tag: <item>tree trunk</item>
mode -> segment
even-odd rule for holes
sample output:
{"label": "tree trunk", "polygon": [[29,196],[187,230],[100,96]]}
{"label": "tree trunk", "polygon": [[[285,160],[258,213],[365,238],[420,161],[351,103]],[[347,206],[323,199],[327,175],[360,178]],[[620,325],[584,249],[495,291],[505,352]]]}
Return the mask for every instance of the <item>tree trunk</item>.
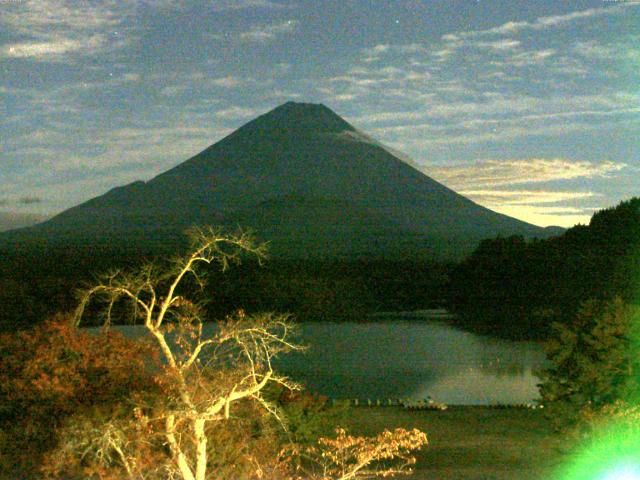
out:
{"label": "tree trunk", "polygon": [[182,476],[183,480],[195,480],[193,473],[176,439],[174,430],[175,426],[175,419],[173,415],[169,415],[166,420],[166,437],[168,441],[175,460]]}
{"label": "tree trunk", "polygon": [[196,419],[194,422],[194,431],[196,443],[196,480],[205,480],[207,464],[207,438],[205,434],[205,419]]}

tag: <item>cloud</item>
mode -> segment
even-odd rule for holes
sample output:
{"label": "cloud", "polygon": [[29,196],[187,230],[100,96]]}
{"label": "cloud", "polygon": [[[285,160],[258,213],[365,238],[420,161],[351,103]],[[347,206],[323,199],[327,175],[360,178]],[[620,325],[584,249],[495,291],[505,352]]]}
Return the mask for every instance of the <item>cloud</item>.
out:
{"label": "cloud", "polygon": [[584,161],[576,161],[560,158],[534,158],[522,160],[488,160],[466,165],[424,168],[425,173],[457,190],[467,190],[473,187],[476,194],[484,190],[477,190],[476,187],[488,187],[529,183],[537,183],[561,180],[571,180],[581,178],[605,177],[612,173],[617,172],[625,168],[626,164],[607,161],[596,163]]}
{"label": "cloud", "polygon": [[0,51],[0,56],[7,58],[42,57],[50,55],[59,55],[79,50],[82,48],[83,43],[79,40],[63,39],[57,42],[27,42],[3,45]]}
{"label": "cloud", "polygon": [[314,81],[314,89],[321,94],[326,101],[358,100],[369,95],[373,101],[373,96],[376,95],[375,102],[379,102],[383,99],[407,99],[412,106],[418,100],[422,100],[433,93],[425,93],[426,89],[424,87],[432,84],[432,74],[418,62],[412,62],[406,67],[401,67],[390,65],[376,68],[368,63],[356,65],[342,74]]}
{"label": "cloud", "polygon": [[[447,62],[462,49],[466,50],[465,59],[469,61],[469,49],[491,50],[494,54],[508,53],[521,48],[521,41],[513,38],[503,38],[499,40],[481,40],[487,37],[504,36],[513,36],[527,30],[537,31],[552,28],[558,28],[580,20],[610,15],[620,15],[637,2],[628,2],[605,7],[593,8],[571,12],[566,14],[540,17],[532,21],[510,21],[489,29],[461,31],[446,33],[440,37],[441,42],[430,49],[429,53],[434,61],[440,63]],[[551,49],[518,53],[505,62],[488,62],[488,64],[499,65],[507,65],[519,67],[537,65],[556,52]],[[576,71],[576,66],[571,67],[564,67],[564,74]]]}
{"label": "cloud", "polygon": [[378,44],[373,47],[362,49],[362,53],[368,57],[377,57],[389,51],[390,49],[390,45],[388,44]]}
{"label": "cloud", "polygon": [[189,88],[185,85],[168,85],[170,86],[163,87],[160,91],[161,94],[168,97],[172,97],[177,96],[183,93]]}
{"label": "cloud", "polygon": [[259,113],[255,109],[236,106],[232,106],[232,107],[225,109],[217,111],[214,115],[218,118],[227,120],[231,120],[242,119],[252,117]]}
{"label": "cloud", "polygon": [[0,58],[20,58],[24,59],[28,58],[36,60],[54,62],[61,61],[70,54],[94,54],[104,50],[107,44],[105,36],[100,34],[96,34],[82,39],[79,38],[75,39],[60,37],[49,41],[32,41],[7,44],[0,46]]}
{"label": "cloud", "polygon": [[[494,211],[531,223],[542,226],[555,225],[566,227],[570,227],[578,223],[587,224],[595,208],[584,208],[566,205],[566,202],[573,202],[600,196],[592,192],[561,191],[505,190],[471,190],[458,192],[472,200]],[[552,205],[558,203],[565,203],[565,205]]]}
{"label": "cloud", "polygon": [[456,53],[456,49],[454,48],[444,48],[436,50],[435,50],[431,52],[431,55],[434,56],[436,61],[440,62],[444,62],[446,61]]}
{"label": "cloud", "polygon": [[[636,1],[609,6],[576,11],[561,15],[539,17],[533,21],[510,21],[495,27],[481,30],[476,30],[452,32],[445,34],[440,37],[442,43],[430,51],[431,56],[438,62],[446,62],[462,48],[475,48],[490,49],[496,53],[506,52],[519,48],[521,41],[509,38],[493,41],[481,41],[477,39],[494,36],[516,35],[523,31],[530,30],[536,31],[564,26],[583,19],[612,15],[619,15],[625,12],[627,8],[636,5]],[[536,52],[524,52],[521,57],[512,59],[512,64],[516,66],[533,65],[541,61],[548,56],[550,51],[540,50]]]}
{"label": "cloud", "polygon": [[508,57],[501,61],[495,61],[489,62],[494,65],[517,67],[532,66],[536,66],[544,62],[548,58],[556,54],[556,49],[542,49],[544,50],[525,51]]}
{"label": "cloud", "polygon": [[230,76],[221,77],[212,79],[206,81],[207,84],[213,86],[230,88],[238,86],[243,82],[235,76],[228,75]]}
{"label": "cloud", "polygon": [[16,197],[0,198],[0,206],[18,206],[38,204],[44,202],[43,198],[34,196],[22,196],[20,197]]}
{"label": "cloud", "polygon": [[[117,185],[122,185],[137,180],[147,180],[178,164],[188,157],[201,151],[227,134],[231,133],[231,129],[217,122],[210,111],[174,111],[173,116],[162,122],[148,121],[135,126],[106,130],[97,126],[86,125],[85,129],[76,131],[75,145],[59,144],[14,154],[10,159],[17,163],[19,170],[10,164],[7,171],[15,177],[7,179],[3,202],[9,210],[45,214],[73,206],[103,193]],[[100,149],[100,153],[82,156],[83,147],[88,144]],[[46,198],[46,202],[32,203],[24,198],[26,191],[30,198]]]}
{"label": "cloud", "polygon": [[228,75],[223,77],[208,78],[201,72],[197,72],[192,74],[181,76],[165,78],[158,76],[158,81],[167,81],[172,82],[160,89],[160,93],[167,97],[172,97],[180,95],[188,90],[198,90],[212,88],[233,88],[238,87],[247,83],[252,83],[253,79],[246,78],[242,79],[232,75]]}
{"label": "cloud", "polygon": [[[386,111],[380,106],[378,113],[358,116],[353,119],[359,124],[375,124],[368,129],[389,143],[395,143],[399,149],[424,149],[437,145],[511,141],[518,137],[557,136],[573,132],[601,132],[603,128],[617,128],[630,125],[634,120],[634,115],[640,112],[640,94],[617,92],[603,94],[566,96],[559,95],[535,96],[506,94],[494,92],[475,92],[458,83],[438,85],[439,81],[433,81],[432,91],[440,93],[451,87],[448,100],[443,95],[427,96],[411,90],[405,90],[402,99],[407,105],[403,111],[398,108]],[[459,95],[461,99],[471,97],[475,100],[452,100]],[[385,95],[390,90],[387,84]]]}
{"label": "cloud", "polygon": [[556,26],[566,24],[578,19],[590,18],[598,16],[622,13],[623,9],[614,7],[608,7],[606,8],[592,8],[585,10],[572,12],[568,14],[552,16],[540,17],[533,24],[533,28],[542,28],[550,26]]}
{"label": "cloud", "polygon": [[17,202],[19,204],[23,205],[27,205],[41,203],[43,202],[43,199],[39,197],[29,196],[24,196],[20,198],[19,198]]}
{"label": "cloud", "polygon": [[122,81],[125,82],[136,82],[140,81],[141,77],[140,74],[136,73],[127,73],[122,76]]}
{"label": "cloud", "polygon": [[[441,167],[421,167],[424,172],[463,195],[480,204],[495,211],[538,225],[558,225],[568,227],[578,223],[587,223],[594,209],[589,207],[579,207],[574,203],[601,196],[598,192],[574,190],[554,190],[543,187],[545,183],[569,180],[607,177],[626,168],[626,164],[616,163],[608,161],[597,163],[556,158],[535,158],[523,160],[488,160],[464,165]],[[537,189],[517,187],[526,184],[538,184],[544,188]]]}
{"label": "cloud", "polygon": [[531,23],[524,21],[517,22],[509,21],[499,26],[484,30],[477,31],[463,32],[459,34],[462,36],[477,36],[485,34],[513,34],[525,28],[531,27]]}
{"label": "cloud", "polygon": [[267,9],[276,9],[276,10],[293,8],[290,5],[266,0],[216,0],[212,7],[214,11],[228,11],[258,8]]}
{"label": "cloud", "polygon": [[372,47],[365,48],[361,50],[363,57],[363,61],[366,63],[370,63],[379,60],[383,55],[390,54],[400,54],[404,55],[408,54],[423,53],[427,51],[426,47],[424,45],[417,43],[413,43],[409,44],[378,44]]}
{"label": "cloud", "polygon": [[540,30],[552,27],[560,27],[581,19],[610,15],[618,15],[624,13],[626,9],[632,6],[632,1],[627,4],[620,4],[608,7],[592,8],[584,10],[571,12],[567,14],[551,16],[540,17],[531,22],[525,21],[510,21],[496,27],[483,30],[463,32],[457,32],[454,34],[449,34],[442,37],[443,40],[459,39],[465,37],[474,37],[490,35],[497,35],[514,34],[524,30]]}
{"label": "cloud", "polygon": [[65,0],[24,0],[3,5],[3,11],[0,17],[0,24],[7,33],[9,38],[20,39],[7,42],[0,46],[0,58],[28,59],[49,62],[60,62],[78,54],[90,55],[120,48],[127,44],[129,40],[117,30],[123,21],[134,13],[135,7],[133,2],[106,1],[102,2],[76,2]]}
{"label": "cloud", "polygon": [[604,62],[617,61],[631,61],[640,62],[640,48],[637,47],[640,42],[640,36],[630,36],[622,42],[602,43],[594,40],[586,41],[577,41],[571,50],[580,56],[589,60],[606,61]]}
{"label": "cloud", "polygon": [[[514,206],[535,205],[564,202],[571,200],[581,199],[593,197],[598,195],[592,192],[570,191],[523,190],[460,190],[457,192],[485,205],[493,207]],[[555,207],[545,206],[544,208],[557,213],[562,210],[576,213],[576,209],[572,207]]]}
{"label": "cloud", "polygon": [[242,42],[258,43],[262,43],[273,40],[280,35],[294,32],[299,24],[299,22],[295,20],[289,20],[284,22],[269,25],[255,26],[247,31],[239,33],[238,37]]}
{"label": "cloud", "polygon": [[59,33],[63,31],[80,32],[86,32],[102,28],[106,26],[114,26],[120,24],[122,13],[121,6],[125,6],[126,2],[109,1],[99,2],[78,2],[67,0],[25,0],[18,2],[12,2],[3,8],[2,23],[8,25],[15,31],[25,35],[37,37],[47,37],[55,33]]}
{"label": "cloud", "polygon": [[353,120],[358,123],[368,124],[373,123],[393,121],[415,121],[424,119],[426,113],[419,111],[392,111],[390,112],[382,112],[364,115],[354,118]]}
{"label": "cloud", "polygon": [[[498,204],[494,205],[486,204],[485,206],[499,213],[531,223],[540,226],[544,227],[553,225],[568,228],[578,224],[588,224],[593,213],[597,209],[587,208],[553,207],[546,205],[542,207],[527,205],[520,205]],[[477,203],[482,203],[479,199]]]}
{"label": "cloud", "polygon": [[502,40],[490,42],[476,42],[474,45],[478,47],[488,48],[497,51],[504,51],[513,49],[518,47],[521,43],[520,41],[511,39],[502,39]]}

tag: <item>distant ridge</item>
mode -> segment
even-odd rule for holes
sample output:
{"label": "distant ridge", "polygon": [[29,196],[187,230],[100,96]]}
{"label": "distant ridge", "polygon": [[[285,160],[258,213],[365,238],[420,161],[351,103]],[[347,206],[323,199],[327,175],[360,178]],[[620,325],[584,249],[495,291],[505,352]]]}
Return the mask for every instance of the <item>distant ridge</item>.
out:
{"label": "distant ridge", "polygon": [[187,227],[196,224],[210,224],[254,229],[260,238],[271,242],[270,250],[275,256],[297,257],[402,257],[457,258],[470,252],[480,239],[501,235],[523,235],[527,237],[547,237],[559,233],[553,229],[544,229],[495,212],[478,205],[425,175],[355,128],[327,107],[320,104],[287,102],[249,122],[218,142],[186,161],[146,182],[138,181],[112,190],[57,215],[44,223],[0,235],[0,241],[6,244],[35,241],[51,244],[82,244],[121,243],[130,246],[144,244],[168,245],[180,238]]}

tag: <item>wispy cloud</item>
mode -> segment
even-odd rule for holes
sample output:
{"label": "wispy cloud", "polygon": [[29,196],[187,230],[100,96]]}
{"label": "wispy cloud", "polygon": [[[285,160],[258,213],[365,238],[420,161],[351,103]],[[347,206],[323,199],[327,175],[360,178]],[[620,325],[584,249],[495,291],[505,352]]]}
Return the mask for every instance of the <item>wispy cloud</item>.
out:
{"label": "wispy cloud", "polygon": [[180,85],[169,85],[162,88],[161,87],[160,93],[165,96],[170,97],[172,97],[183,94],[188,88],[187,85],[182,84]]}
{"label": "wispy cloud", "polygon": [[474,45],[478,47],[488,48],[492,50],[498,51],[502,51],[511,50],[521,45],[521,41],[510,39],[503,39],[498,41],[488,42],[476,42]]}
{"label": "wispy cloud", "polygon": [[238,38],[243,42],[260,43],[271,41],[281,35],[293,32],[297,29],[299,22],[295,20],[288,20],[283,22],[274,24],[255,26],[248,30],[238,34]]}
{"label": "wispy cloud", "polygon": [[[599,17],[621,15],[629,8],[637,6],[637,2],[627,2],[605,7],[591,8],[560,15],[539,17],[532,21],[510,21],[489,29],[451,32],[441,36],[441,43],[431,48],[430,54],[435,61],[446,62],[458,53],[461,49],[478,48],[489,49],[495,53],[506,53],[513,50],[518,50],[521,46],[521,40],[510,38],[504,38],[497,40],[483,40],[488,37],[505,36],[513,37],[525,31],[538,31],[551,28],[559,28],[570,25],[575,22]],[[512,57],[508,64],[515,66],[535,65],[554,53],[551,49],[541,49],[522,53]]]}
{"label": "wispy cloud", "polygon": [[548,28],[563,26],[579,20],[602,16],[613,15],[618,15],[624,13],[627,8],[631,7],[634,2],[629,2],[628,4],[622,3],[608,7],[592,8],[584,10],[576,11],[560,15],[539,17],[533,21],[510,21],[498,26],[487,29],[481,30],[462,32],[457,32],[454,34],[448,34],[442,37],[443,40],[454,41],[466,37],[474,37],[492,35],[510,35],[525,30],[540,30]]}
{"label": "wispy cloud", "polygon": [[520,184],[525,183],[535,183],[582,178],[604,177],[625,168],[627,164],[608,161],[596,163],[558,158],[549,159],[545,158],[531,158],[533,159],[503,160],[488,160],[466,165],[426,168],[425,173],[446,184],[451,186],[455,189],[464,190],[471,188]]}
{"label": "wispy cloud", "polygon": [[[373,124],[370,129],[387,141],[403,138],[405,142],[416,140],[424,149],[430,145],[452,143],[469,143],[489,141],[505,141],[520,137],[560,135],[576,131],[586,132],[603,126],[604,120],[596,123],[586,120],[600,117],[612,124],[632,121],[633,115],[640,112],[640,107],[636,107],[640,99],[638,95],[622,92],[604,94],[567,96],[555,95],[539,97],[491,92],[480,93],[471,91],[467,95],[476,97],[474,101],[448,101],[439,97],[422,97],[409,92],[406,98],[412,101],[413,107],[403,111],[395,110],[360,116],[355,119],[358,124]],[[461,92],[465,86],[454,84]],[[384,126],[377,125],[384,122]]]}
{"label": "wispy cloud", "polygon": [[494,65],[518,67],[533,66],[539,65],[557,53],[555,49],[543,49],[539,50],[526,51],[511,55],[499,61],[491,61],[490,63]]}
{"label": "wispy cloud", "polygon": [[122,21],[133,13],[135,5],[130,2],[107,1],[103,2],[75,2],[64,0],[27,0],[18,2],[10,2],[3,7],[0,23],[12,39],[0,46],[0,58],[30,59],[40,61],[62,61],[76,54],[90,55],[108,50],[119,49],[130,41],[118,31]]}
{"label": "wispy cloud", "polygon": [[[592,215],[596,208],[578,208],[563,206],[557,207],[546,205],[516,204],[507,204],[503,203],[497,204],[484,203],[482,204],[499,213],[537,225],[542,226],[558,226],[569,228],[577,224],[588,224]],[[476,199],[477,203],[482,203],[482,199]]]}
{"label": "wispy cloud", "polygon": [[160,93],[167,97],[172,97],[180,95],[189,90],[226,89],[240,87],[249,83],[255,83],[254,79],[248,78],[242,79],[236,76],[231,75],[209,78],[203,72],[198,72],[188,75],[169,76],[158,75],[158,81],[168,83],[160,89]]}
{"label": "wispy cloud", "polygon": [[[68,39],[62,38],[56,41],[39,42],[35,41],[9,44],[0,47],[0,57],[11,58],[48,58],[53,61],[61,56],[68,53],[90,48],[85,42],[77,39]],[[98,35],[91,37],[90,43],[94,48],[102,45],[103,41],[103,37]]]}
{"label": "wispy cloud", "polygon": [[43,198],[34,196],[20,196],[18,197],[0,198],[0,206],[4,207],[5,206],[13,206],[30,205],[42,203],[44,200]]}
{"label": "wispy cloud", "polygon": [[[491,208],[495,207],[537,205],[553,203],[565,202],[569,200],[583,199],[598,196],[594,192],[566,191],[530,190],[494,190],[496,189],[484,190],[459,190],[460,193]],[[573,213],[576,213],[576,208],[567,206],[553,207],[545,205],[544,209],[550,209],[556,213],[562,210],[569,210]]]}
{"label": "wispy cloud", "polygon": [[[545,188],[545,183],[580,179],[605,178],[626,168],[626,164],[607,161],[597,163],[559,158],[533,158],[521,160],[488,160],[464,165],[440,167],[424,167],[423,172],[471,199],[491,209],[535,224],[544,225],[554,224],[564,226],[588,222],[593,209],[575,206],[575,202],[600,196],[597,192],[576,190],[558,190]],[[543,188],[537,189],[518,187],[526,184],[538,184]]]}
{"label": "wispy cloud", "polygon": [[212,7],[214,11],[228,11],[250,9],[258,8],[265,9],[274,9],[276,10],[293,8],[291,5],[284,3],[265,0],[216,0]]}
{"label": "wispy cloud", "polygon": [[587,207],[576,207],[569,204],[600,196],[593,192],[533,190],[515,190],[472,190],[459,192],[474,201],[488,208],[503,214],[523,220],[541,226],[554,225],[569,227],[579,223],[588,223],[590,217],[595,209]]}
{"label": "wispy cloud", "polygon": [[[115,186],[129,183],[135,180],[147,180],[181,162],[186,158],[201,151],[232,131],[209,112],[205,115],[177,110],[169,122],[145,121],[137,126],[107,129],[87,125],[83,130],[73,129],[73,142],[67,134],[65,142],[41,147],[21,147],[12,157],[20,166],[19,177],[9,176],[3,186],[3,195],[8,209],[15,211],[25,211],[45,214],[80,203],[107,191]],[[82,154],[85,146],[92,148],[93,152]],[[36,203],[34,198],[47,198],[45,202]],[[9,164],[8,173],[16,171]],[[89,170],[92,176],[86,176]]]}
{"label": "wispy cloud", "polygon": [[[584,133],[588,131],[599,132],[601,127],[579,123],[567,123],[548,125],[537,125],[531,128],[525,125],[500,128],[487,129],[480,131],[467,132],[436,124],[427,123],[418,125],[413,130],[408,126],[402,126],[372,129],[377,134],[388,143],[399,149],[415,151],[429,151],[429,148],[456,145],[482,144],[486,143],[503,144],[512,143],[513,139],[531,137],[558,137],[577,132]],[[398,142],[386,139],[388,134],[403,136],[402,141]]]}
{"label": "wispy cloud", "polygon": [[640,62],[640,36],[630,36],[622,41],[604,43],[604,42],[593,40],[576,42],[572,49],[576,54],[587,59],[607,62],[616,61],[631,61]]}
{"label": "wispy cloud", "polygon": [[362,49],[363,59],[364,62],[369,63],[379,60],[383,55],[390,54],[401,54],[405,55],[408,54],[423,53],[427,51],[427,49],[423,44],[415,43],[409,44],[378,44],[372,47]]}
{"label": "wispy cloud", "polygon": [[242,84],[242,80],[237,77],[231,75],[227,75],[229,76],[215,78],[207,80],[206,83],[212,86],[229,88],[236,87]]}
{"label": "wispy cloud", "polygon": [[218,110],[214,115],[218,118],[228,120],[232,120],[249,118],[256,115],[259,112],[254,109],[236,106],[233,106],[222,110]]}
{"label": "wispy cloud", "polygon": [[39,197],[29,196],[23,196],[18,199],[18,203],[24,205],[28,205],[35,204],[43,202],[43,199]]}

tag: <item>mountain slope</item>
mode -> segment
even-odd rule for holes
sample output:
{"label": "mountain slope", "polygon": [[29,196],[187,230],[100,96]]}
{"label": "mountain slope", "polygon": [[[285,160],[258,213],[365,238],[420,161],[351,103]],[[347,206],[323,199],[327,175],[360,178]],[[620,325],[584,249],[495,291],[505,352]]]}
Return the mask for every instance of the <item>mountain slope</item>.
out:
{"label": "mountain slope", "polygon": [[549,236],[543,229],[489,210],[476,204],[426,176],[357,130],[325,106],[288,102],[248,123],[220,141],[193,157],[147,182],[136,182],[113,190],[68,210],[37,226],[21,230],[5,237],[90,242],[124,240],[128,242],[167,241],[177,237],[191,224],[219,224],[254,228],[263,239],[272,241],[272,251],[278,255],[301,256],[383,255],[388,256],[425,254],[440,257],[467,253],[479,239],[499,235]]}

